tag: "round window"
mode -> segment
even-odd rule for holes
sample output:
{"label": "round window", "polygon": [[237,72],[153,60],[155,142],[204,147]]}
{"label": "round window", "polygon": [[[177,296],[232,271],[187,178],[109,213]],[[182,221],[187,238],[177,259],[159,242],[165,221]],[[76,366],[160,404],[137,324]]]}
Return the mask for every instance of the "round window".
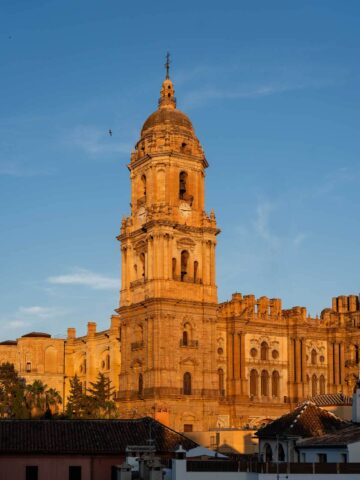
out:
{"label": "round window", "polygon": [[251,348],[250,353],[251,357],[256,357],[257,355],[257,349],[255,348]]}
{"label": "round window", "polygon": [[277,350],[273,350],[272,353],[272,357],[273,359],[277,359],[279,356],[279,352]]}
{"label": "round window", "polygon": [[224,354],[223,353],[223,348],[219,347],[217,350],[217,353],[220,355]]}

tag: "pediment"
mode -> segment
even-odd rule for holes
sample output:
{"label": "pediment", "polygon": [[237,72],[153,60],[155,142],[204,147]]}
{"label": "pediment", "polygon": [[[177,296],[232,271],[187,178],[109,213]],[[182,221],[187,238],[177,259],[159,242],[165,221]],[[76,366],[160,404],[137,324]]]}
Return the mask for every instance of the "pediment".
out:
{"label": "pediment", "polygon": [[199,362],[195,359],[191,357],[186,357],[180,361],[180,365],[189,366],[198,366],[199,364]]}
{"label": "pediment", "polygon": [[195,243],[191,238],[185,237],[183,237],[178,240],[177,241],[177,248],[180,249],[188,249],[192,250],[194,249],[196,244]]}

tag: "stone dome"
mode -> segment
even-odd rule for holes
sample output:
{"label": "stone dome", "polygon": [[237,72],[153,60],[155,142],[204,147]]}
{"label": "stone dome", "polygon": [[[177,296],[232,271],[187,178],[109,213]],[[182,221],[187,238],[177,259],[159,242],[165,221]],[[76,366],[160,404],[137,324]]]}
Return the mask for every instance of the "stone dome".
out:
{"label": "stone dome", "polygon": [[163,125],[165,126],[170,125],[174,127],[179,127],[187,129],[192,134],[194,133],[192,124],[188,116],[179,110],[175,109],[167,109],[163,108],[156,111],[149,116],[145,122],[143,126],[141,131],[141,135],[145,134],[148,130],[154,127]]}
{"label": "stone dome", "polygon": [[141,136],[147,133],[152,128],[160,126],[176,128],[180,127],[182,131],[186,129],[188,134],[194,135],[194,132],[192,124],[188,117],[182,112],[176,109],[176,102],[174,86],[171,80],[167,77],[162,84],[160,94],[158,110],[151,114],[145,122],[141,131]]}

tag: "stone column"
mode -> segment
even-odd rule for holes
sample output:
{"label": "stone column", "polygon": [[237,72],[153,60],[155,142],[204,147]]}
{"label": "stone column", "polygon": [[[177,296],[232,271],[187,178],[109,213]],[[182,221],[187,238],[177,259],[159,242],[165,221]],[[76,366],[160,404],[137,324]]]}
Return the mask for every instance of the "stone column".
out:
{"label": "stone column", "polygon": [[241,362],[240,353],[240,335],[236,333],[234,335],[234,380],[235,378],[234,387],[234,394],[239,396],[240,392],[240,360]]}
{"label": "stone column", "polygon": [[[334,380],[335,378],[334,384],[337,386],[339,385],[339,345],[338,343],[334,343]],[[336,387],[336,392],[337,390],[337,388]]]}
{"label": "stone column", "polygon": [[211,260],[212,264],[212,268],[213,272],[212,271],[213,276],[212,283],[214,285],[216,285],[216,242],[213,242],[212,245],[212,256]]}
{"label": "stone column", "polygon": [[288,367],[289,385],[288,394],[291,402],[293,402],[295,396],[294,387],[296,376],[295,367],[296,369],[295,362],[295,350],[294,348],[295,344],[295,340],[292,336],[289,340],[288,349]]}
{"label": "stone column", "polygon": [[328,371],[327,392],[329,393],[333,393],[334,391],[335,378],[334,365],[334,344],[333,342],[329,342],[327,346]]}
{"label": "stone column", "polygon": [[164,278],[167,279],[169,278],[169,269],[170,265],[169,262],[169,237],[167,233],[164,237],[164,250],[163,254],[164,268]]}
{"label": "stone column", "polygon": [[227,361],[228,365],[227,372],[227,391],[229,396],[233,395],[233,391],[234,369],[234,352],[233,345],[234,337],[232,333],[228,333],[227,336]]}
{"label": "stone column", "polygon": [[163,278],[163,257],[164,253],[163,244],[163,234],[159,233],[157,237],[157,278],[159,279]]}
{"label": "stone column", "polygon": [[344,390],[345,382],[345,346],[343,341],[339,345],[339,384],[343,387],[341,388],[342,392]]}
{"label": "stone column", "polygon": [[305,338],[301,338],[301,365],[302,379],[301,377],[302,385],[302,393],[303,399],[305,396],[305,388],[307,379],[306,378],[306,342]]}
{"label": "stone column", "polygon": [[247,383],[245,371],[245,334],[243,333],[239,333],[240,341],[240,382],[241,386],[240,391],[241,395],[247,395]]}
{"label": "stone column", "polygon": [[125,289],[125,261],[126,249],[123,245],[121,248],[121,263],[122,261],[121,268],[121,289]]}
{"label": "stone column", "polygon": [[202,269],[202,277],[203,283],[205,286],[207,282],[206,269],[206,249],[207,247],[206,242],[204,239],[201,244],[202,246],[202,263],[201,261]]}
{"label": "stone column", "polygon": [[149,237],[147,243],[148,243],[147,248],[147,270],[145,273],[148,279],[152,279],[153,277],[153,243],[154,245],[153,237]]}
{"label": "stone column", "polygon": [[127,250],[127,254],[126,258],[127,258],[126,264],[127,262],[126,269],[126,280],[127,288],[130,288],[131,277],[132,267],[132,253],[130,245],[128,245]]}

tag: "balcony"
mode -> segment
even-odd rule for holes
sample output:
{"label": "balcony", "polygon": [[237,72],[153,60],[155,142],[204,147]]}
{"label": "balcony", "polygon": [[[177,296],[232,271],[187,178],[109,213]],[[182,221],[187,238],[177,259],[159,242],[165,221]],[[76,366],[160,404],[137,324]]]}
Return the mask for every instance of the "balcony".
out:
{"label": "balcony", "polygon": [[140,350],[144,348],[144,342],[142,341],[137,341],[139,342],[135,342],[131,343],[131,350],[133,351]]}
{"label": "balcony", "polygon": [[182,338],[180,341],[180,347],[194,348],[198,348],[199,344],[198,340],[190,340],[184,341]]}

